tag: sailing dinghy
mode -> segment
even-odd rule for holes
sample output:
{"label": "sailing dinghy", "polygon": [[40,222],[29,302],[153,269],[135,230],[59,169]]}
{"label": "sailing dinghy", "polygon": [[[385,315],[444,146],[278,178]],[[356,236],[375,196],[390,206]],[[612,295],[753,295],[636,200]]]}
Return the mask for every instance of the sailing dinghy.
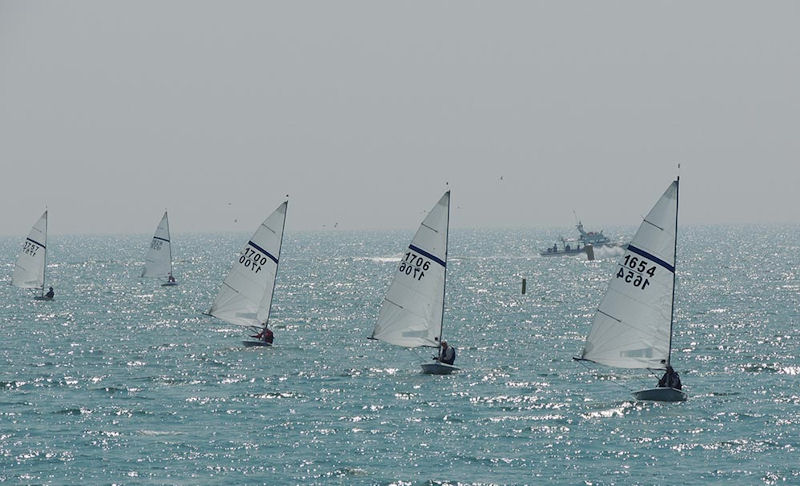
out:
{"label": "sailing dinghy", "polygon": [[[421,224],[411,243],[401,259],[395,276],[382,304],[376,325],[370,338],[409,348],[424,347],[439,348],[441,342],[444,307],[449,220],[450,192],[446,191]],[[423,373],[432,374],[448,374],[460,368],[436,361],[422,364]]]}
{"label": "sailing dinghy", "polygon": [[[679,183],[678,177],[668,188],[647,215],[618,263],[606,294],[597,310],[581,356],[574,359],[597,363],[612,367],[636,369],[665,370],[670,366],[672,332],[674,314],[675,265]],[[667,387],[657,387],[632,393],[637,400],[674,401],[685,401],[688,395],[680,389]]]}
{"label": "sailing dinghy", "polygon": [[149,249],[145,259],[145,264],[140,277],[167,278],[166,282],[162,283],[162,286],[173,286],[177,285],[173,275],[173,270],[171,244],[168,216],[166,210],[155,232]]}
{"label": "sailing dinghy", "polygon": [[[242,250],[222,284],[214,302],[208,314],[232,324],[261,330],[268,325],[282,243],[288,201],[285,201],[261,224]],[[245,346],[268,346],[272,344],[264,341],[242,341]]]}
{"label": "sailing dinghy", "polygon": [[44,294],[47,257],[46,253],[47,237],[47,227],[48,211],[46,210],[32,228],[24,242],[22,251],[17,258],[11,284],[19,288],[32,289],[40,289],[40,295],[35,296],[34,300],[53,300],[52,293]]}

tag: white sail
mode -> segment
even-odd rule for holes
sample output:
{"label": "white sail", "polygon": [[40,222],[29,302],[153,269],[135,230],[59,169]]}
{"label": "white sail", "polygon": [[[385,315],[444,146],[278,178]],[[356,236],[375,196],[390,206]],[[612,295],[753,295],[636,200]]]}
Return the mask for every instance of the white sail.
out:
{"label": "white sail", "polygon": [[47,209],[32,228],[23,245],[22,252],[20,253],[16,262],[12,282],[13,285],[20,288],[29,288],[44,289],[45,276],[47,235],[47,219],[48,213]]}
{"label": "white sail", "polygon": [[268,321],[280,254],[285,220],[288,202],[284,202],[261,224],[239,255],[222,285],[210,310],[209,314],[235,325],[250,326],[262,326]]}
{"label": "white sail", "polygon": [[605,296],[596,312],[591,330],[580,358],[614,367],[664,369],[669,363],[671,342],[675,265],[675,249],[678,202],[678,182],[676,179],[668,188],[645,218],[617,265]]}
{"label": "white sail", "polygon": [[371,337],[396,345],[408,347],[430,346],[438,348],[441,337],[445,286],[449,219],[450,192],[448,191],[441,198],[423,221],[407,250],[403,255],[392,283],[382,304],[376,326]]}
{"label": "white sail", "polygon": [[168,277],[172,272],[172,257],[168,217],[166,210],[156,230],[149,249],[145,259],[145,264],[140,277]]}

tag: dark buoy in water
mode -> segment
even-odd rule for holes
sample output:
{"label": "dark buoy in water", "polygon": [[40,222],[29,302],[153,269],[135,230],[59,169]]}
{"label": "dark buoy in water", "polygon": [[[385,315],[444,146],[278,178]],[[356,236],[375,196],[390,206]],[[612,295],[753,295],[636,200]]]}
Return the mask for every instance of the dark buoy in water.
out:
{"label": "dark buoy in water", "polygon": [[585,247],[586,255],[587,253],[587,259],[592,262],[595,258],[593,249],[593,245],[589,244],[588,243]]}
{"label": "dark buoy in water", "polygon": [[522,288],[521,293],[524,295],[526,292],[526,280],[524,277],[522,280]]}

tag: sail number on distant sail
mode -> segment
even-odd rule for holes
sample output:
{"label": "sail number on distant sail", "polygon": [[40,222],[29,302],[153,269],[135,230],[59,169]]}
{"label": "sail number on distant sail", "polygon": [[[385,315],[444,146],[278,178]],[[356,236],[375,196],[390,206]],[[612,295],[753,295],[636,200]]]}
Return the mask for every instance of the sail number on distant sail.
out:
{"label": "sail number on distant sail", "polygon": [[430,262],[421,256],[410,251],[404,254],[404,258],[401,262],[398,269],[400,273],[404,273],[420,281],[424,276],[424,272],[430,268]]}
{"label": "sail number on distant sail", "polygon": [[275,259],[260,253],[249,246],[246,246],[239,259],[239,263],[256,273],[260,271],[262,266],[266,264],[269,259]]}
{"label": "sail number on distant sail", "polygon": [[155,238],[152,240],[151,247],[154,250],[160,250],[162,245],[162,240],[158,239],[159,238]]}
{"label": "sail number on distant sail", "polygon": [[38,251],[39,245],[26,240],[24,243],[23,252],[31,256],[35,256]]}
{"label": "sail number on distant sail", "polygon": [[630,254],[626,254],[623,260],[620,264],[620,268],[616,275],[616,278],[623,278],[626,283],[629,283],[638,288],[645,289],[650,283],[646,275],[652,278],[655,274],[656,266],[644,259],[639,258]]}

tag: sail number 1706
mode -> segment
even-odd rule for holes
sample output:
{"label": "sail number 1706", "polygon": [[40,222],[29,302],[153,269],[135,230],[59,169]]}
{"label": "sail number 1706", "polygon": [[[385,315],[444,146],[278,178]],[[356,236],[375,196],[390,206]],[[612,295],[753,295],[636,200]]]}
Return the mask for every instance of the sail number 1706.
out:
{"label": "sail number 1706", "polygon": [[430,261],[412,252],[406,252],[398,268],[399,272],[404,273],[418,280],[421,280],[425,274],[424,272],[430,268]]}
{"label": "sail number 1706", "polygon": [[645,260],[629,254],[626,254],[615,277],[622,278],[625,282],[643,290],[650,284],[648,276],[652,278],[655,274],[656,266]]}

